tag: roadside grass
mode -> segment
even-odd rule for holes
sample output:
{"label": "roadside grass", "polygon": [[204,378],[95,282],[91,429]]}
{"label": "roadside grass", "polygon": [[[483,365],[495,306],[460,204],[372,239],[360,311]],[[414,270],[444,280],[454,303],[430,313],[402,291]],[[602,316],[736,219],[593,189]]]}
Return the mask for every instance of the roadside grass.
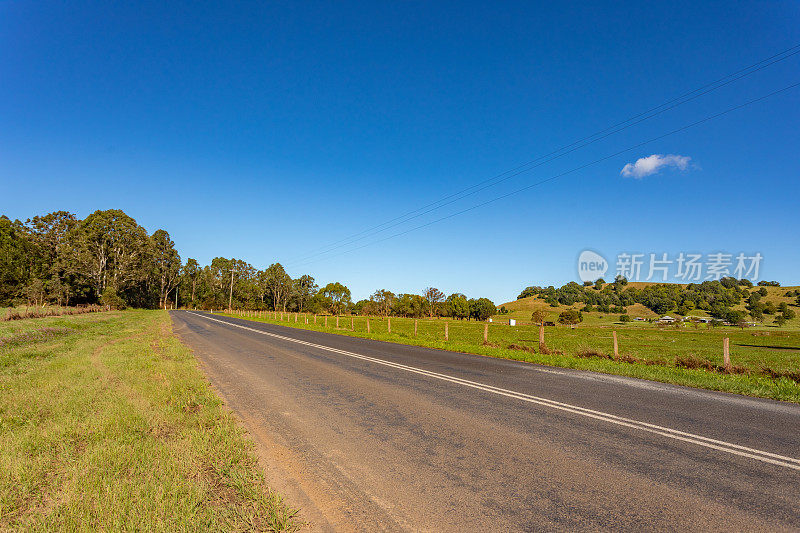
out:
{"label": "roadside grass", "polygon": [[[303,315],[285,314],[283,320],[272,318],[271,312],[259,318],[252,313],[245,314],[214,313],[239,318],[377,340],[523,361],[558,367],[581,369],[708,389],[800,403],[800,332],[774,329],[770,331],[732,328],[681,328],[620,324],[613,326],[580,325],[574,328],[563,326],[547,327],[545,339],[548,353],[542,353],[538,346],[538,326],[489,323],[488,345],[483,340],[484,322],[423,319],[417,320],[417,336],[414,335],[414,319],[391,317],[391,331],[386,317],[369,317],[371,331],[367,334],[366,317],[352,317],[352,332],[350,316],[340,318],[336,329],[336,318],[329,316],[327,329],[324,316],[318,316],[316,325],[312,315]],[[732,362],[735,372],[727,373],[715,371],[723,366],[722,347],[724,337],[730,337]],[[618,360],[613,359],[612,331],[617,331],[620,356]],[[443,339],[446,321],[448,325],[449,340]]]}
{"label": "roadside grass", "polygon": [[76,315],[106,311],[103,306],[96,305],[80,306],[81,307],[67,306],[48,305],[46,306],[21,306],[5,308],[0,308],[0,321],[20,320],[34,318],[43,318],[53,316]]}
{"label": "roadside grass", "polygon": [[208,385],[190,350],[171,335],[171,320],[165,311],[124,311],[0,323],[0,530],[145,530],[168,531],[223,530],[292,531],[300,526],[294,513],[265,485],[250,441]]}

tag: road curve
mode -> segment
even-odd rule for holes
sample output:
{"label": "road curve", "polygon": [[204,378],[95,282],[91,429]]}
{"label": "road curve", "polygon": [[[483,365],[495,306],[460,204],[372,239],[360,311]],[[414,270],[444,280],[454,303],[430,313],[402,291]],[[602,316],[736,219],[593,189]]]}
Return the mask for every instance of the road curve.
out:
{"label": "road curve", "polygon": [[171,312],[175,332],[193,350],[227,405],[244,421],[256,443],[271,485],[287,496],[317,531],[510,531],[587,529],[686,530],[800,530],[800,406],[594,373],[553,368],[493,358],[374,341],[186,311]]}

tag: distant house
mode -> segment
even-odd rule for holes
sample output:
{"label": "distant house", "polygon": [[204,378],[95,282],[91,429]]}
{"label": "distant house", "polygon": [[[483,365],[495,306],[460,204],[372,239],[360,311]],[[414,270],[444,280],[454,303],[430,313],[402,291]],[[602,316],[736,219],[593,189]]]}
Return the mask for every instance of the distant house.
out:
{"label": "distant house", "polygon": [[667,315],[665,315],[658,320],[659,323],[673,323],[677,320],[676,319]]}
{"label": "distant house", "polygon": [[718,320],[710,317],[709,317],[708,317],[686,316],[685,320],[693,322],[701,323],[705,324],[710,323],[716,320]]}

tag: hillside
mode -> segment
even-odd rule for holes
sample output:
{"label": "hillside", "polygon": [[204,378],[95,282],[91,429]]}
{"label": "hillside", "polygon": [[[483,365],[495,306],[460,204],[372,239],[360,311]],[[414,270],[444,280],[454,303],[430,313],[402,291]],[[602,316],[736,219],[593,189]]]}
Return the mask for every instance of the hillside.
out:
{"label": "hillside", "polygon": [[[509,312],[505,314],[498,314],[494,316],[494,321],[504,321],[512,318],[520,322],[530,322],[532,313],[538,310],[544,311],[548,321],[557,321],[558,315],[565,310],[582,310],[585,306],[585,302],[576,302],[570,305],[560,304],[556,307],[551,306],[542,294],[523,298],[500,304],[498,308],[505,307]],[[761,299],[761,304],[771,304],[776,307],[783,303],[787,304],[799,316],[800,312],[796,296],[786,296],[787,292],[793,293],[800,290],[800,286],[765,287],[757,286],[749,289],[751,291],[765,289],[768,294]],[[619,322],[620,313],[596,311],[587,312],[583,311],[583,323],[590,324],[608,324]],[[654,319],[661,316],[641,303],[623,306],[632,318]],[[649,282],[629,282],[625,287],[639,290],[656,285],[667,285],[684,289],[689,285],[685,284],[660,284]],[[708,311],[696,308],[691,310],[686,316],[706,317],[710,316]],[[747,300],[743,298],[738,304],[732,305],[731,309],[747,313]],[[757,322],[765,326],[773,326],[775,315],[764,315],[763,319]],[[784,327],[800,327],[800,316],[789,319]],[[665,314],[677,317],[683,316],[674,309]],[[598,291],[589,287],[588,291]],[[748,313],[748,321],[752,319]]]}

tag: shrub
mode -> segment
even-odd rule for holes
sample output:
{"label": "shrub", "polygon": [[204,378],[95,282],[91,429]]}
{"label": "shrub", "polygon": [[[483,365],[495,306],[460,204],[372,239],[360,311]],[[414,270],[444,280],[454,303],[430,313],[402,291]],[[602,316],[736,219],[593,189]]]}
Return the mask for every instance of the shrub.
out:
{"label": "shrub", "polygon": [[101,303],[111,309],[126,309],[126,304],[124,299],[119,296],[114,288],[108,287],[103,291],[101,298]]}
{"label": "shrub", "polygon": [[559,314],[558,322],[562,324],[573,325],[578,323],[583,320],[582,314],[580,311],[572,310],[568,310]]}

